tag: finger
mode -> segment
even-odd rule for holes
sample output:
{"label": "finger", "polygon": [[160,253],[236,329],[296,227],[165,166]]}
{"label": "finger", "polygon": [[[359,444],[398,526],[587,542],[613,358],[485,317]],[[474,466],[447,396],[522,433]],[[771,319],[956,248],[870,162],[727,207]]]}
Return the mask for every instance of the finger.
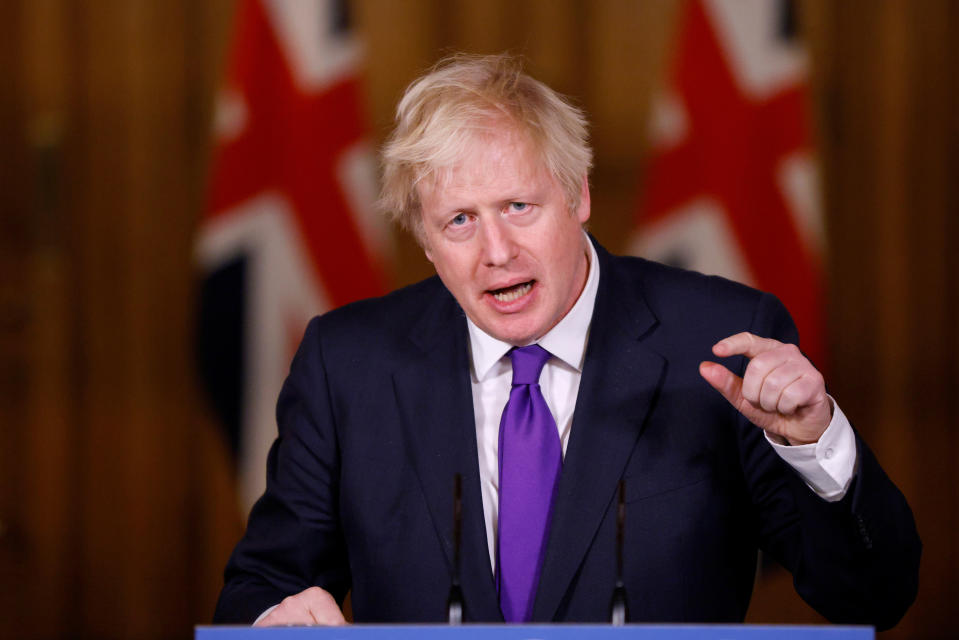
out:
{"label": "finger", "polygon": [[761,428],[766,428],[774,417],[767,414],[744,398],[742,392],[743,380],[734,374],[725,367],[719,364],[707,361],[700,364],[700,373],[706,381],[718,391],[734,408],[751,422]]}
{"label": "finger", "polygon": [[742,332],[718,341],[712,348],[713,353],[719,357],[727,357],[735,355],[744,355],[753,358],[764,352],[775,348],[783,344],[777,340],[760,337],[748,332]]}
{"label": "finger", "polygon": [[313,625],[316,621],[308,605],[302,597],[296,596],[292,598],[288,608],[288,619],[285,624],[309,625]]}
{"label": "finger", "polygon": [[268,615],[254,625],[262,627],[297,625],[310,625],[315,623],[312,615],[306,607],[297,596],[290,596],[281,601]]}
{"label": "finger", "polygon": [[824,387],[821,376],[817,371],[807,371],[782,391],[777,411],[784,415],[792,415],[801,409],[821,401],[825,396]]}
{"label": "finger", "polygon": [[253,627],[267,627],[276,626],[283,623],[275,622],[274,615],[275,609],[264,617],[254,622]]}
{"label": "finger", "polygon": [[304,598],[306,604],[315,623],[328,626],[335,626],[344,625],[346,622],[338,605],[330,593],[318,587],[312,587],[301,594]]}
{"label": "finger", "polygon": [[325,609],[321,611],[314,612],[313,614],[316,624],[324,626],[342,626],[347,624],[346,621],[339,608],[334,609]]}
{"label": "finger", "polygon": [[[762,379],[758,400],[761,407],[766,411],[784,413],[779,409],[783,398],[784,391],[796,382],[801,379],[805,369],[798,363],[787,361],[771,369]],[[792,394],[799,390],[794,388]]]}
{"label": "finger", "polygon": [[[757,355],[750,360],[744,373],[743,394],[748,401],[769,411],[775,410],[776,403],[778,396],[770,403],[768,398],[763,403],[763,386],[768,377],[780,368],[786,366],[807,366],[807,362],[795,345],[778,343],[776,347]],[[800,376],[796,374],[789,380],[778,380],[778,384],[774,384],[774,391],[781,391],[791,380]]]}

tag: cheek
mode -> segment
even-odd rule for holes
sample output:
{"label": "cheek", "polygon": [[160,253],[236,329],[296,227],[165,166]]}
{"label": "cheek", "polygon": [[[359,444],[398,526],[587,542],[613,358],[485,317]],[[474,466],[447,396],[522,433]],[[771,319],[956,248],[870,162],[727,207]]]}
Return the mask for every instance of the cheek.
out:
{"label": "cheek", "polygon": [[468,257],[458,252],[444,252],[432,252],[429,257],[437,272],[448,288],[459,290],[466,288],[471,280],[472,274]]}
{"label": "cheek", "polygon": [[548,247],[549,257],[554,268],[566,272],[574,268],[577,262],[581,244],[581,241],[578,235],[572,236],[568,233],[557,233],[552,237]]}

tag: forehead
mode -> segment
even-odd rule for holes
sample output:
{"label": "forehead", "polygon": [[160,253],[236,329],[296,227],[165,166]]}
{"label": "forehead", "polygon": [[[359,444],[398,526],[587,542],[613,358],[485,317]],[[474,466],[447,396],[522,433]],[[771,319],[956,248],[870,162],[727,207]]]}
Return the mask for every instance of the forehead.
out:
{"label": "forehead", "polygon": [[508,126],[502,125],[498,127],[485,128],[468,137],[457,152],[455,161],[446,166],[437,167],[418,185],[421,195],[452,191],[499,187],[504,188],[512,184],[529,185],[548,178],[548,172],[542,159],[536,148],[526,135]]}

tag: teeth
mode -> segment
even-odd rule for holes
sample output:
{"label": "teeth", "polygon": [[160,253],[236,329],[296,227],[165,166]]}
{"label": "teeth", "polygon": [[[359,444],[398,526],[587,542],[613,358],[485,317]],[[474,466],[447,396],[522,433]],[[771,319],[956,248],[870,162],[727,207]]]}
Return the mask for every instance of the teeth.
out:
{"label": "teeth", "polygon": [[493,294],[494,298],[498,301],[503,302],[511,302],[527,294],[532,289],[532,282],[527,282],[504,290]]}

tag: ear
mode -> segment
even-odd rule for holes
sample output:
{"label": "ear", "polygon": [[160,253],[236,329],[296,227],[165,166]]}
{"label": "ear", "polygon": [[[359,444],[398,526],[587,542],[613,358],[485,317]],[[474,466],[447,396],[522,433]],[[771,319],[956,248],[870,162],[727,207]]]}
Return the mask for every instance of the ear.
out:
{"label": "ear", "polygon": [[576,214],[577,218],[582,225],[584,223],[589,219],[591,210],[590,195],[588,181],[588,177],[585,173],[582,179],[580,194],[580,199],[579,204],[576,210]]}

